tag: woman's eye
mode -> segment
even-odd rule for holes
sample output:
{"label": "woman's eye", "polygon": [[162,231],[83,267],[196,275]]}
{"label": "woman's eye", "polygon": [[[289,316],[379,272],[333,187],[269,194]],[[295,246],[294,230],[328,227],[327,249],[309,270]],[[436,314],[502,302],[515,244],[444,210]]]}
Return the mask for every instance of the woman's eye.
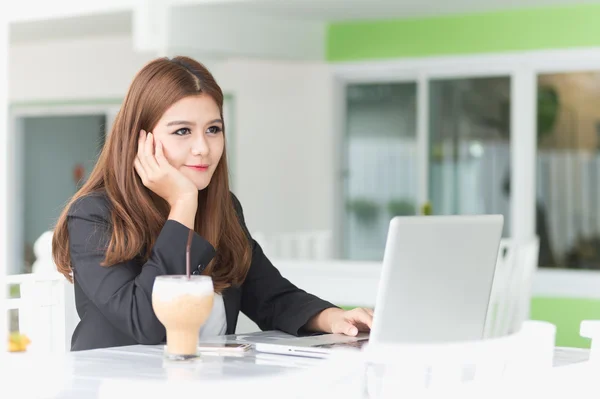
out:
{"label": "woman's eye", "polygon": [[183,136],[191,133],[191,132],[189,128],[183,128],[174,132],[173,134],[180,136]]}
{"label": "woman's eye", "polygon": [[222,128],[218,126],[212,126],[207,129],[207,133],[212,134],[217,134],[221,132],[222,130]]}

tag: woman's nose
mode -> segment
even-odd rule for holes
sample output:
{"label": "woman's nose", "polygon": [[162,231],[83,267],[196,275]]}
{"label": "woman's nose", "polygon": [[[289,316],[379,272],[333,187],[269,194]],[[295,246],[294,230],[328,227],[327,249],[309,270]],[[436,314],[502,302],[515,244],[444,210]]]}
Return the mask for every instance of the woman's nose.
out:
{"label": "woman's nose", "polygon": [[206,156],[209,152],[209,147],[207,142],[204,137],[205,136],[203,136],[193,141],[194,142],[192,148],[192,154],[198,156],[198,155],[202,156]]}

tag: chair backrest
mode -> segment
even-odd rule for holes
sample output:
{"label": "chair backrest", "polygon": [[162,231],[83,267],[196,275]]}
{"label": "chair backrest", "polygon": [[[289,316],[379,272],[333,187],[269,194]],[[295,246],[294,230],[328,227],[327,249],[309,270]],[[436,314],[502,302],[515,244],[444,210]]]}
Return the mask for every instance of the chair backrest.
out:
{"label": "chair backrest", "polygon": [[596,367],[600,367],[600,320],[585,320],[581,322],[580,330],[580,334],[582,337],[591,338],[591,343],[589,361],[593,363]]}
{"label": "chair backrest", "polygon": [[67,338],[68,330],[65,304],[68,296],[67,282],[60,273],[46,273],[8,276],[8,282],[12,285],[20,285],[20,298],[16,299],[12,308],[18,310],[19,331],[29,337],[32,341],[31,350],[45,352],[65,352],[70,346]]}
{"label": "chair backrest", "polygon": [[253,233],[253,237],[261,246],[264,252],[270,257],[281,259],[300,259],[323,260],[332,258],[332,235],[330,231],[308,231],[290,232],[267,235],[261,232],[257,232]]}
{"label": "chair backrest", "polygon": [[375,345],[366,347],[365,360],[369,371],[367,375],[370,397],[385,398],[396,398],[406,394],[429,389],[451,389],[470,384],[485,384],[489,386],[500,385],[508,381],[517,381],[534,373],[547,371],[552,368],[556,327],[546,322],[528,321],[522,324],[522,328],[518,331],[503,337],[486,339],[478,341],[428,344]]}
{"label": "chair backrest", "polygon": [[510,239],[505,239],[501,241],[493,287],[487,316],[485,337],[489,338],[503,336],[518,331],[522,323],[528,319],[532,288],[532,281],[537,265],[539,246],[539,241],[537,237],[525,242],[519,243]]}
{"label": "chair backrest", "polygon": [[19,332],[28,335],[32,342],[31,349],[36,351],[51,352],[62,352],[70,350],[70,343],[73,332],[79,320],[75,305],[73,285],[65,279],[63,275],[57,272],[51,254],[52,231],[43,233],[34,245],[36,260],[31,274],[8,276],[9,285],[19,285],[20,291],[20,297],[12,302],[11,308],[18,310],[19,326]]}
{"label": "chair backrest", "polygon": [[515,286],[519,287],[517,291],[512,297],[514,298],[513,307],[513,317],[512,321],[513,329],[519,325],[530,317],[530,309],[532,293],[533,280],[538,266],[539,252],[539,238],[536,237],[518,246],[517,261],[520,265],[518,274],[515,278]]}
{"label": "chair backrest", "polygon": [[485,332],[484,334],[486,338],[490,338],[505,335],[507,334],[509,329],[507,325],[508,295],[510,281],[516,267],[516,257],[514,245],[512,241],[508,239],[502,239],[499,248],[495,274],[488,309]]}
{"label": "chair backrest", "polygon": [[36,259],[32,266],[32,273],[40,274],[41,273],[51,273],[57,270],[52,257],[52,245],[53,231],[47,231],[42,233],[35,242],[33,248]]}

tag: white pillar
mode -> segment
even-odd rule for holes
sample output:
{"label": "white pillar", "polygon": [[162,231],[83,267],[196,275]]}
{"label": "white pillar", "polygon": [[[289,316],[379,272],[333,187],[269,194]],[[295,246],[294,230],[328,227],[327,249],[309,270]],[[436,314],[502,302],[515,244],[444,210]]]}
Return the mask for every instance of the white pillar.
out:
{"label": "white pillar", "polygon": [[0,317],[0,359],[6,352],[8,323],[7,322],[7,313],[5,309],[5,299],[7,294],[5,279],[9,256],[8,246],[9,238],[8,233],[9,229],[8,222],[8,209],[7,205],[8,201],[8,134],[7,130],[8,126],[7,118],[8,104],[8,24],[5,10],[3,12],[4,4],[0,5]]}
{"label": "white pillar", "polygon": [[516,71],[511,80],[511,196],[510,200],[511,206],[511,227],[510,236],[517,242],[529,241],[536,233],[535,225],[536,209],[535,205],[536,199],[536,155],[537,151],[536,116],[537,97],[536,92],[536,76],[533,70],[524,68]]}
{"label": "white pillar", "polygon": [[425,74],[420,74],[418,79],[417,94],[417,135],[416,139],[417,145],[417,165],[418,175],[417,180],[418,184],[417,189],[416,206],[417,214],[421,214],[424,204],[431,201],[429,187],[430,178],[429,174],[430,158],[430,133],[429,128],[430,106],[430,100],[429,91],[430,93],[429,77]]}
{"label": "white pillar", "polygon": [[156,52],[158,57],[162,57],[169,56],[169,22],[172,6],[170,0],[139,0],[136,4],[133,13],[133,42],[135,51],[149,51]]}

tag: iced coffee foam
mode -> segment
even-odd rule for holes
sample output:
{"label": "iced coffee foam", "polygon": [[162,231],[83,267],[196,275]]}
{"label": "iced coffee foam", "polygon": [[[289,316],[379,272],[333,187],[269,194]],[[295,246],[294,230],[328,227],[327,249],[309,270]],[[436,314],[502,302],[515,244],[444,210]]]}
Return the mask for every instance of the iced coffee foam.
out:
{"label": "iced coffee foam", "polygon": [[161,301],[170,301],[178,297],[186,295],[200,296],[213,295],[214,291],[213,283],[211,278],[207,276],[191,276],[189,280],[187,276],[161,276],[156,278],[153,287],[153,297]]}

